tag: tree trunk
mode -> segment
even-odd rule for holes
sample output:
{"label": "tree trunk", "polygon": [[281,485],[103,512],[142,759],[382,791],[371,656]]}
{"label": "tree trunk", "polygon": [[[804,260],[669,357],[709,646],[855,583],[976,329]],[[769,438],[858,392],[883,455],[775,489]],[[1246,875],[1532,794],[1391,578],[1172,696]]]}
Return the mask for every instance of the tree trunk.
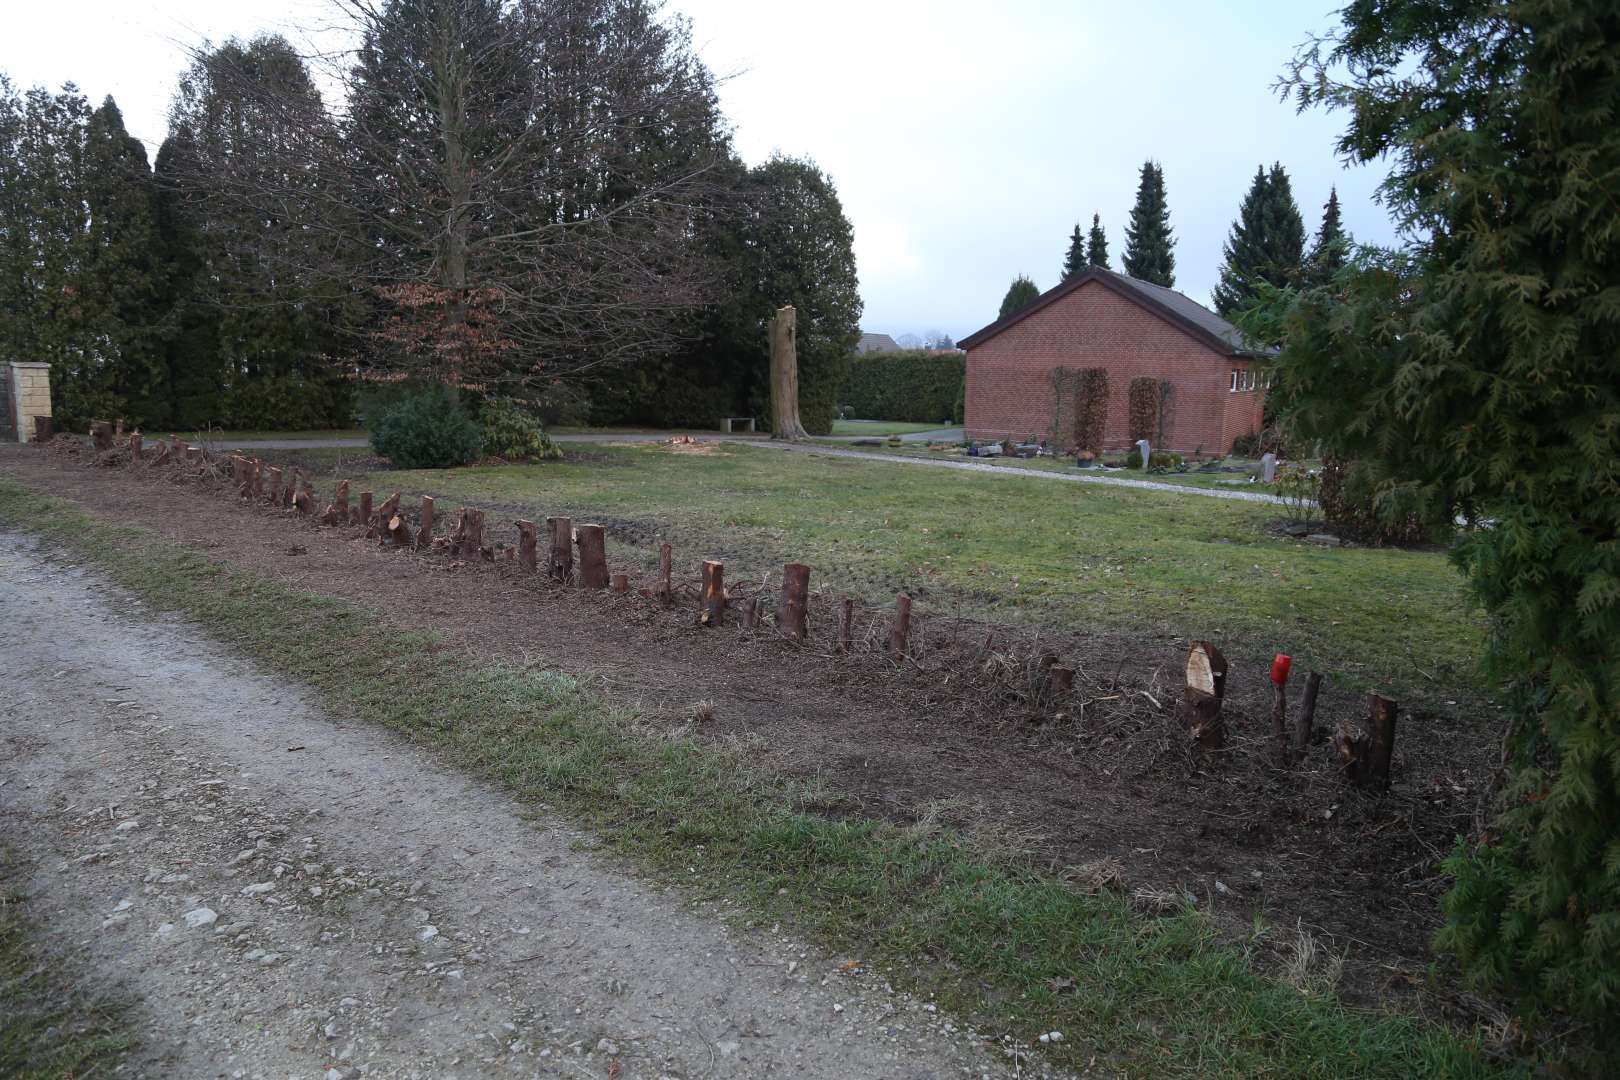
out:
{"label": "tree trunk", "polygon": [[132,462],[138,461],[142,460],[143,455],[141,431],[137,430],[131,433],[129,441],[129,445]]}
{"label": "tree trunk", "polygon": [[279,467],[272,467],[268,470],[270,474],[269,489],[269,502],[271,506],[278,506],[281,498],[282,472]]}
{"label": "tree trunk", "polygon": [[803,641],[807,635],[808,586],[811,568],[803,564],[787,564],[784,568],[784,577],[781,589],[781,600],[778,610],[778,623],[781,630],[792,640]]}
{"label": "tree trunk", "polygon": [[702,582],[700,615],[699,620],[703,626],[719,626],[723,624],[726,599],[724,590],[723,563],[706,559],[702,565]]}
{"label": "tree trunk", "polygon": [[420,521],[416,544],[418,548],[425,548],[430,547],[433,541],[434,521],[434,499],[429,496],[422,496],[420,500]]}
{"label": "tree trunk", "polygon": [[773,423],[772,438],[793,441],[801,440],[808,437],[800,419],[796,346],[796,310],[790,305],[779,309],[769,323],[771,375],[771,399]]}
{"label": "tree trunk", "polygon": [[890,659],[897,663],[903,661],[908,652],[912,602],[910,597],[904,594],[898,594],[896,602],[896,609],[889,636],[888,649]]}
{"label": "tree trunk", "polygon": [[250,488],[250,498],[256,502],[262,498],[263,494],[264,475],[266,467],[261,459],[255,458],[252,463],[252,472]]}
{"label": "tree trunk", "polygon": [[579,565],[579,579],[582,587],[594,589],[606,588],[610,582],[605,553],[605,532],[600,524],[581,524],[578,529]]}
{"label": "tree trunk", "polygon": [[548,565],[549,576],[558,582],[566,582],[573,574],[573,526],[571,518],[565,517],[546,518],[550,539],[550,549]]}
{"label": "tree trunk", "polygon": [[1275,755],[1278,767],[1286,767],[1289,762],[1289,754],[1290,742],[1286,719],[1287,703],[1287,688],[1286,683],[1273,682],[1273,696],[1271,717]]}
{"label": "tree trunk", "polygon": [[840,605],[838,628],[838,650],[845,653],[852,651],[852,641],[855,601],[851,598],[842,598]]}
{"label": "tree trunk", "polygon": [[520,520],[516,523],[519,535],[518,556],[520,564],[525,571],[532,572],[537,572],[537,528],[535,523],[527,520]]}
{"label": "tree trunk", "polygon": [[396,548],[406,548],[412,545],[413,539],[410,528],[404,514],[396,509],[385,524],[388,539],[392,541]]}
{"label": "tree trunk", "polygon": [[1370,782],[1384,788],[1390,786],[1390,776],[1396,728],[1397,703],[1373,693],[1369,699],[1369,728],[1371,739],[1368,776]]}
{"label": "tree trunk", "polygon": [[1302,701],[1300,715],[1296,718],[1293,742],[1293,758],[1296,763],[1304,759],[1310,742],[1318,694],[1324,677],[1320,673],[1312,671],[1308,674]]}
{"label": "tree trunk", "polygon": [[616,573],[611,576],[611,588],[613,592],[622,594],[629,592],[629,582],[628,575],[624,573]]}
{"label": "tree trunk", "polygon": [[670,603],[673,597],[672,582],[672,548],[670,544],[662,543],[659,548],[659,576],[656,595],[663,603]]}
{"label": "tree trunk", "polygon": [[322,523],[326,525],[348,524],[349,518],[348,496],[350,483],[347,479],[337,482],[333,502],[328,506],[322,516]]}
{"label": "tree trunk", "polygon": [[351,524],[368,525],[372,514],[372,507],[373,493],[369,491],[361,491],[358,506],[353,509]]}

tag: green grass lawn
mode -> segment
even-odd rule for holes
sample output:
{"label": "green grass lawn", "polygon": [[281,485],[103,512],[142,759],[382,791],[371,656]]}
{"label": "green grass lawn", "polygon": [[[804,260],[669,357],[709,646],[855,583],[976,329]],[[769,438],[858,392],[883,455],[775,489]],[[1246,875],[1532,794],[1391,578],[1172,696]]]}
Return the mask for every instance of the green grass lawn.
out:
{"label": "green grass lawn", "polygon": [[937,423],[910,423],[875,420],[835,420],[830,434],[837,436],[868,436],[881,437],[893,434],[907,434],[936,430],[950,426]]}
{"label": "green grass lawn", "polygon": [[1462,581],[1441,552],[1321,547],[1275,536],[1279,507],[1098,485],[1060,484],[1035,477],[988,475],[717,443],[692,454],[657,445],[575,445],[583,457],[561,463],[377,475],[368,483],[377,490],[436,495],[444,504],[498,505],[534,519],[561,514],[610,526],[610,557],[616,565],[650,572],[660,540],[673,543],[681,571],[694,578],[700,558],[721,558],[730,579],[753,578],[793,560],[814,567],[812,583],[884,604],[902,589],[919,599],[919,608],[1081,632],[1100,629],[1131,636],[1147,648],[1166,636],[1209,638],[1233,655],[1267,659],[1274,650],[1353,685],[1440,700],[1478,686],[1475,659],[1483,624],[1467,605]]}

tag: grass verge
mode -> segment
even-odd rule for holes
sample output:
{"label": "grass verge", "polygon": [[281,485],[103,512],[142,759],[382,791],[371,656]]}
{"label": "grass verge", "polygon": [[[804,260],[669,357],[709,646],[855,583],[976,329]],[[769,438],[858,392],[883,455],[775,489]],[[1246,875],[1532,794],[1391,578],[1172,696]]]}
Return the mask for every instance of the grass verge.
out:
{"label": "grass verge", "polygon": [[0,478],[0,521],[28,529],[94,563],[154,607],[179,611],[263,664],[306,681],[333,712],[389,727],[458,765],[499,782],[525,803],[554,806],[590,827],[618,850],[698,897],[731,900],[759,919],[776,920],[895,974],[891,977],[992,1029],[1026,1039],[1055,1028],[1067,1034],[1053,1062],[1145,1077],[1481,1077],[1501,1074],[1481,1051],[1479,1039],[1402,1015],[1350,1010],[1326,994],[1307,993],[1257,974],[1242,952],[1219,943],[1209,921],[1192,909],[1146,919],[1114,894],[1086,895],[1040,872],[988,860],[947,833],[860,819],[827,817],[817,789],[751,768],[745,748],[727,752],[648,724],[575,680],[538,667],[474,664],[430,635],[395,631],[353,605],[299,591],[180,549],[142,530],[100,521],[72,505]]}
{"label": "grass verge", "polygon": [[0,846],[0,1075],[18,1080],[53,1080],[109,1073],[134,1045],[125,1004],[113,998],[88,994],[78,986],[58,959],[47,956],[37,945],[25,898],[18,893],[18,865],[14,853]]}

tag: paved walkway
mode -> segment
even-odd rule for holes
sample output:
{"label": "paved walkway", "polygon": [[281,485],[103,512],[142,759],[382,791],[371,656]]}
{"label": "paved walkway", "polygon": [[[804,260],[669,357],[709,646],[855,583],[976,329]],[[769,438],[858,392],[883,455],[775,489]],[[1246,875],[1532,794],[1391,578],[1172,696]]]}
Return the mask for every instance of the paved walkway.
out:
{"label": "paved walkway", "polygon": [[[952,458],[922,458],[842,448],[834,443],[853,440],[856,436],[821,439],[808,443],[787,443],[774,441],[763,435],[717,435],[691,435],[695,440],[741,442],[782,451],[984,473],[1059,482],[1107,485],[1237,501],[1282,505],[1287,501],[1279,497],[1259,492],[1208,488],[1118,476],[1098,471],[1052,472],[987,461]],[[370,445],[365,439],[271,439],[220,443],[232,449],[284,449],[359,448]],[[596,434],[553,435],[553,441],[564,443],[589,442],[658,442],[672,438],[668,433]],[[960,437],[960,429],[942,429],[901,437],[904,441],[925,442]]]}

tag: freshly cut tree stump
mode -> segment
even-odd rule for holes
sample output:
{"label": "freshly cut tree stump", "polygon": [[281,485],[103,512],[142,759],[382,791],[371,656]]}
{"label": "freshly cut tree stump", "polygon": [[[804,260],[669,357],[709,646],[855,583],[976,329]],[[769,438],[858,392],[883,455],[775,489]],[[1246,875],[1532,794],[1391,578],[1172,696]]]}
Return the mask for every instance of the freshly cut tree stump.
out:
{"label": "freshly cut tree stump", "polygon": [[659,549],[659,574],[656,595],[661,601],[667,604],[673,600],[672,577],[672,546],[667,543],[661,543]]}
{"label": "freshly cut tree stump", "polygon": [[170,459],[170,450],[166,443],[159,441],[156,445],[158,450],[151,463],[153,467],[167,464]]}
{"label": "freshly cut tree stump", "polygon": [[523,569],[530,572],[537,572],[537,526],[533,521],[519,520],[516,524],[519,533],[518,560]]}
{"label": "freshly cut tree stump", "polygon": [[321,518],[322,524],[328,525],[349,524],[349,512],[348,499],[350,482],[346,479],[338,481],[332,503],[328,505]]}
{"label": "freshly cut tree stump", "polygon": [[1341,727],[1333,740],[1339,759],[1339,770],[1346,780],[1358,786],[1367,785],[1370,771],[1371,740],[1368,734]]}
{"label": "freshly cut tree stump", "polygon": [[143,459],[142,435],[138,428],[131,433],[129,440],[129,447],[132,463]]}
{"label": "freshly cut tree stump", "polygon": [[1221,716],[1228,669],[1227,660],[1212,643],[1199,641],[1192,645],[1186,665],[1186,681],[1181,708],[1182,724],[1202,749],[1213,751],[1224,747],[1225,735]]}
{"label": "freshly cut tree stump", "polygon": [[433,534],[434,530],[434,499],[430,496],[421,496],[420,501],[419,529],[416,541],[418,548],[424,548],[431,547],[434,542]]}
{"label": "freshly cut tree stump", "polygon": [[605,532],[603,526],[596,524],[583,524],[578,527],[579,567],[579,584],[585,588],[599,589],[609,586],[609,575],[605,553]]}
{"label": "freshly cut tree stump", "polygon": [[755,596],[744,602],[741,609],[740,622],[743,629],[751,630],[756,628],[758,619],[761,602],[759,597]]}
{"label": "freshly cut tree stump", "polygon": [[629,582],[628,575],[624,573],[614,573],[611,578],[611,588],[613,592],[622,594],[628,592],[629,588]]}
{"label": "freshly cut tree stump", "polygon": [[548,562],[548,573],[551,578],[560,582],[567,582],[573,573],[573,526],[572,519],[567,517],[546,518],[550,542]]}
{"label": "freshly cut tree stump", "polygon": [[169,441],[170,460],[175,463],[179,463],[185,455],[184,454],[181,442],[177,435],[171,434]]}
{"label": "freshly cut tree stump", "polygon": [[100,420],[91,422],[90,431],[95,449],[98,453],[113,449],[114,431],[112,423]]}
{"label": "freshly cut tree stump", "polygon": [[281,497],[282,471],[279,467],[272,467],[268,470],[270,475],[269,484],[269,503],[273,506],[279,505]]}
{"label": "freshly cut tree stump", "polygon": [[1303,696],[1300,713],[1296,719],[1293,737],[1292,755],[1295,765],[1303,760],[1306,755],[1311,738],[1318,695],[1324,678],[1320,673],[1312,671],[1308,675]]}
{"label": "freshly cut tree stump", "polygon": [[250,498],[255,502],[260,500],[263,495],[264,475],[266,467],[261,459],[255,457],[252,462],[252,469],[250,483]]}
{"label": "freshly cut tree stump", "polygon": [[366,537],[371,538],[381,538],[387,530],[387,524],[399,511],[401,492],[394,492],[367,520],[367,530]]}
{"label": "freshly cut tree stump", "polygon": [[184,459],[189,462],[200,462],[203,457],[203,451],[202,447],[193,445],[188,445],[184,447]]}
{"label": "freshly cut tree stump", "polygon": [[294,507],[299,513],[308,515],[315,513],[315,494],[312,482],[307,479],[300,479],[298,491],[294,494]]}
{"label": "freshly cut tree stump", "polygon": [[888,654],[890,659],[899,664],[908,655],[912,599],[904,594],[899,594],[896,599],[896,609],[890,631],[888,643]]}
{"label": "freshly cut tree stump", "polygon": [[811,568],[804,564],[791,563],[785,565],[780,604],[778,610],[779,629],[794,641],[804,641],[807,637],[808,589]]}
{"label": "freshly cut tree stump", "polygon": [[362,491],[359,495],[358,506],[353,509],[351,519],[351,524],[362,525],[369,525],[372,515],[373,491]]}
{"label": "freshly cut tree stump", "polygon": [[482,557],[483,552],[483,534],[484,512],[464,506],[459,509],[457,524],[451,536],[450,552],[453,558],[465,559]]}
{"label": "freshly cut tree stump", "polygon": [[702,565],[702,579],[699,621],[701,625],[718,627],[723,624],[726,602],[723,563],[712,560],[705,560]]}
{"label": "freshly cut tree stump", "polygon": [[849,653],[854,645],[852,640],[854,620],[855,602],[853,598],[842,598],[840,603],[838,627],[838,648],[840,652]]}
{"label": "freshly cut tree stump", "polygon": [[296,490],[301,477],[300,470],[295,468],[283,489],[282,498],[282,506],[287,509],[292,509],[294,505]]}
{"label": "freshly cut tree stump", "polygon": [[403,513],[396,511],[386,523],[387,540],[391,541],[396,548],[404,548],[412,546],[413,538],[409,525]]}

